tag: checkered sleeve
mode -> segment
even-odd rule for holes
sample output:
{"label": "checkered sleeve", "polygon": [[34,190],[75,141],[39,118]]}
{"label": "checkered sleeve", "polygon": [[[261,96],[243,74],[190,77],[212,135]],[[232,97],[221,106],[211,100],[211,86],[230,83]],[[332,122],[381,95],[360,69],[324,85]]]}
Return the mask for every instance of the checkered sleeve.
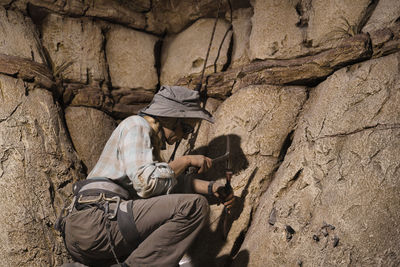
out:
{"label": "checkered sleeve", "polygon": [[153,148],[151,143],[150,134],[151,129],[146,125],[136,124],[122,132],[120,141],[119,154],[127,175],[132,182],[134,188],[139,196],[143,198],[147,198],[158,195],[169,193],[176,183],[175,175],[173,171],[167,163],[161,163],[153,160]]}

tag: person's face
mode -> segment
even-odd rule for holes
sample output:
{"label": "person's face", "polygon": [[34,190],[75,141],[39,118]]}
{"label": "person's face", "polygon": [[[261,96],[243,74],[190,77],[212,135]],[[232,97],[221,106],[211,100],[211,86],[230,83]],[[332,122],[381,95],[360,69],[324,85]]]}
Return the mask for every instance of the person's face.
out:
{"label": "person's face", "polygon": [[173,127],[164,127],[164,129],[166,140],[169,145],[171,145],[183,139],[187,139],[190,134],[194,132],[194,128],[199,121],[199,119],[176,119]]}

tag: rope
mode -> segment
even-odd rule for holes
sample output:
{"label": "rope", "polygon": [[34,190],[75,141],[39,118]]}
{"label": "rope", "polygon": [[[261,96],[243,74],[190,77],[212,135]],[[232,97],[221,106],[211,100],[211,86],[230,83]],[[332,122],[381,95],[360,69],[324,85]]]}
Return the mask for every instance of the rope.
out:
{"label": "rope", "polygon": [[[207,51],[205,60],[203,66],[202,73],[201,71],[200,81],[196,87],[195,90],[199,92],[200,94],[202,86],[202,82],[204,77],[205,70],[209,55],[211,47],[214,37],[216,29],[216,26],[218,21],[220,8],[222,0],[219,0],[217,10],[217,12],[210,40]],[[174,161],[175,155],[180,144],[180,140],[179,142],[176,142],[174,149],[170,157],[168,162]],[[205,101],[203,105],[205,106]]]}
{"label": "rope", "polygon": [[202,83],[204,76],[205,70],[209,55],[211,47],[214,37],[216,29],[217,22],[219,17],[219,13],[222,0],[219,0],[217,9],[217,13],[214,24],[210,40],[207,51],[205,60],[203,66],[202,72],[200,77],[200,81],[197,87],[196,86],[196,90],[200,92],[200,91],[202,87]]}
{"label": "rope", "polygon": [[232,23],[233,19],[233,15],[232,6],[230,0],[228,0],[228,2],[230,10],[230,26],[226,31],[222,40],[219,47],[217,55],[214,61],[214,73],[218,72],[217,71],[217,62],[219,58],[222,47],[228,34],[232,29],[233,31],[233,27]]}

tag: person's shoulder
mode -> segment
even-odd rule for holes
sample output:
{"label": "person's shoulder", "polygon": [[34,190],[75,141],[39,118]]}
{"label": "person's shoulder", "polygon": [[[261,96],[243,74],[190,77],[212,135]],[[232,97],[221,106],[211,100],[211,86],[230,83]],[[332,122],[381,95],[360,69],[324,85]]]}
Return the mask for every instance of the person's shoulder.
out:
{"label": "person's shoulder", "polygon": [[146,120],[142,117],[137,115],[133,115],[128,117],[121,122],[119,126],[120,126],[126,129],[138,128],[142,128],[148,130],[152,129],[150,127],[150,126]]}

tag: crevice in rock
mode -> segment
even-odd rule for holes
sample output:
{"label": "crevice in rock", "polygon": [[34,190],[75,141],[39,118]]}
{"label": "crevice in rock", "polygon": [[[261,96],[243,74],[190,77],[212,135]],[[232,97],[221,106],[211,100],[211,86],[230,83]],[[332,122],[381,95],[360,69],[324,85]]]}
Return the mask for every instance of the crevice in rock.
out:
{"label": "crevice in rock", "polygon": [[280,198],[286,194],[291,187],[298,179],[302,173],[303,169],[304,168],[301,168],[286,182],[286,185],[279,190],[276,195],[276,198]]}
{"label": "crevice in rock", "polygon": [[67,179],[69,180],[66,180],[62,182],[57,186],[57,190],[63,189],[65,187],[73,182],[72,179]]}
{"label": "crevice in rock", "polygon": [[7,120],[14,115],[14,114],[23,103],[24,102],[19,102],[21,103],[18,103],[15,107],[11,112],[11,113],[4,118],[0,118],[0,123],[1,123]]}
{"label": "crevice in rock", "polygon": [[282,145],[278,158],[278,164],[280,165],[281,162],[283,162],[284,158],[285,157],[288,150],[292,143],[294,131],[293,129],[286,137]]}
{"label": "crevice in rock", "polygon": [[37,6],[31,3],[28,3],[27,6],[27,12],[28,16],[32,19],[33,23],[40,29],[43,23],[43,22],[49,14],[50,12],[51,11],[43,7]]}
{"label": "crevice in rock", "polygon": [[52,206],[55,211],[54,203],[55,197],[55,193],[56,193],[54,184],[51,179],[48,175],[46,175],[46,179],[47,179],[49,185],[48,188],[50,199],[50,203]]}
{"label": "crevice in rock", "polygon": [[163,37],[156,42],[154,46],[154,51],[155,67],[156,69],[158,82],[156,86],[156,90],[155,93],[157,93],[160,88],[161,84],[161,65],[162,59],[161,61],[162,53],[162,49],[164,41],[164,37]]}
{"label": "crevice in rock", "polygon": [[[229,44],[227,52],[227,60],[223,67],[222,66],[221,72],[225,72],[229,67],[230,66],[232,61],[233,53],[234,40],[233,33],[232,33]],[[231,32],[232,30],[232,25],[231,27]]]}
{"label": "crevice in rock", "polygon": [[376,8],[380,0],[371,0],[371,1],[368,6],[360,20],[358,24],[358,31],[362,31],[361,30],[366,24],[369,20]]}
{"label": "crevice in rock", "polygon": [[309,11],[311,10],[311,6],[312,4],[311,0],[301,0],[295,5],[295,9],[300,19],[299,20],[296,25],[296,26],[300,28],[304,28],[308,27],[309,17]]}
{"label": "crevice in rock", "polygon": [[373,119],[374,119],[380,114],[383,109],[383,108],[388,101],[390,100],[391,96],[391,91],[387,89],[386,90],[387,94],[385,98],[381,104],[381,105],[378,111],[377,110],[372,118]]}
{"label": "crevice in rock", "polygon": [[233,259],[236,256],[240,249],[245,239],[247,232],[251,225],[253,220],[253,213],[254,215],[253,208],[252,208],[250,212],[250,215],[249,220],[245,228],[240,232],[238,236],[234,242],[229,256],[229,260],[226,262],[225,267],[226,267],[230,266]]}
{"label": "crevice in rock", "polygon": [[107,33],[109,30],[110,29],[106,27],[101,29],[101,33],[103,37],[103,41],[101,47],[102,50],[104,55],[104,61],[106,72],[106,79],[105,83],[109,90],[113,89],[112,88],[112,83],[110,71],[107,55],[107,49],[106,51],[107,41]]}
{"label": "crevice in rock", "polygon": [[[231,32],[233,28],[232,27],[232,23],[229,28],[226,31],[219,45],[219,46],[216,58],[215,58],[213,66],[214,68],[214,73],[217,73],[217,66],[218,60],[220,56],[220,53],[224,43],[225,43],[226,37],[228,36],[229,32]],[[221,72],[224,72],[226,69],[224,71],[224,67],[228,64],[230,64],[229,54],[229,50],[228,48],[227,57],[227,61],[221,70]],[[232,36],[234,35],[231,35],[231,39],[229,45],[230,47],[232,40]]]}
{"label": "crevice in rock", "polygon": [[328,135],[325,135],[321,137],[314,139],[314,141],[321,139],[336,137],[343,137],[352,135],[363,131],[372,129],[379,130],[385,130],[396,129],[400,129],[400,124],[379,124],[378,122],[378,124],[370,126],[366,126],[362,128],[354,130],[349,132],[332,134]]}
{"label": "crevice in rock", "polygon": [[94,5],[94,1],[90,3],[86,3],[86,6],[84,7],[82,16],[86,16],[86,14],[90,8],[91,3],[93,5]]}

